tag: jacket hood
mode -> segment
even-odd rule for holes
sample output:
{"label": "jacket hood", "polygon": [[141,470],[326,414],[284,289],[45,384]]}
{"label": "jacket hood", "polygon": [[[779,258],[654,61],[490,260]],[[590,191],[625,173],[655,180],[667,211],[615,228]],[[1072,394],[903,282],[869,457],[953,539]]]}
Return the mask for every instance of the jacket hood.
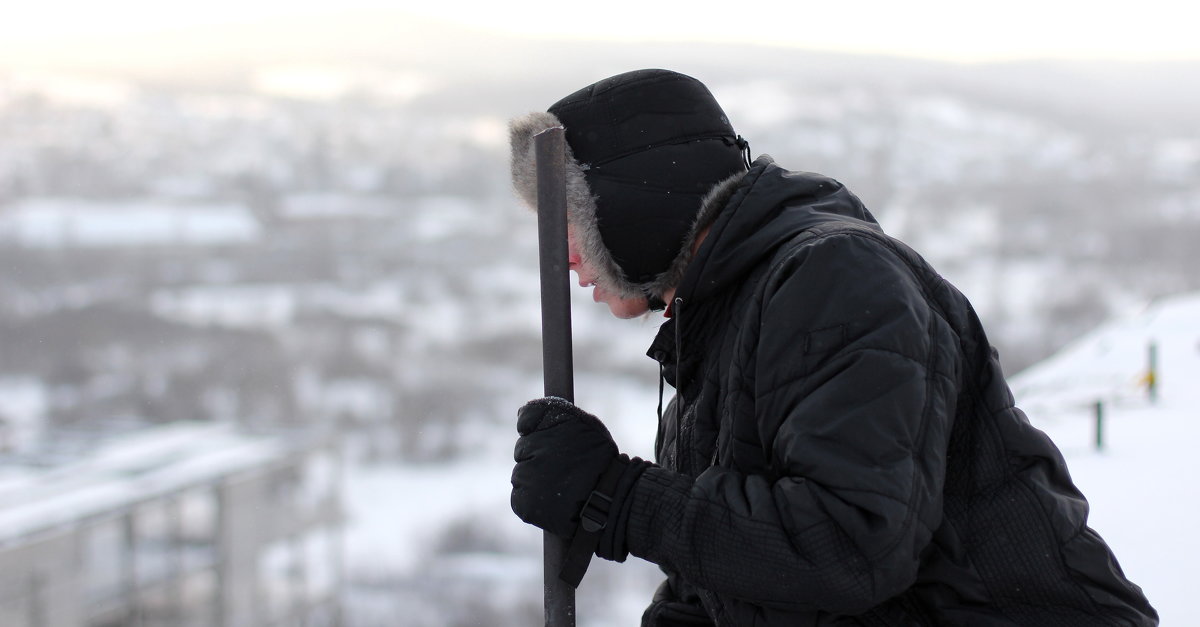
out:
{"label": "jacket hood", "polygon": [[831,219],[849,219],[881,231],[878,223],[859,198],[836,180],[814,173],[789,171],[777,166],[771,157],[763,155],[754,162],[749,172],[714,188],[702,209],[702,215],[717,215],[711,229],[681,279],[676,295],[693,303],[703,300],[739,281],[759,263],[773,255],[778,247],[803,231]]}

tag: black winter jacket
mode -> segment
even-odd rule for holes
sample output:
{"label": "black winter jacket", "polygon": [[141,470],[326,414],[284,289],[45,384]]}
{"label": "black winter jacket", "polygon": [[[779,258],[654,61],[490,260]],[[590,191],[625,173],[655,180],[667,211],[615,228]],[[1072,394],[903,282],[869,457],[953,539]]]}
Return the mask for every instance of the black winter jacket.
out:
{"label": "black winter jacket", "polygon": [[904,244],[885,235],[858,199],[834,179],[782,170],[765,157],[758,160],[729,196],[681,282],[672,311],[650,350],[677,391],[660,422],[659,466],[648,470],[633,490],[626,538],[631,553],[660,565],[670,576],[644,620],[648,624],[682,624],[655,617],[692,612],[724,626],[893,625],[1155,625],[1158,617],[1138,587],[1127,580],[1105,542],[1086,525],[1088,503],[1073,484],[1057,448],[1015,406],[994,353],[968,300]]}

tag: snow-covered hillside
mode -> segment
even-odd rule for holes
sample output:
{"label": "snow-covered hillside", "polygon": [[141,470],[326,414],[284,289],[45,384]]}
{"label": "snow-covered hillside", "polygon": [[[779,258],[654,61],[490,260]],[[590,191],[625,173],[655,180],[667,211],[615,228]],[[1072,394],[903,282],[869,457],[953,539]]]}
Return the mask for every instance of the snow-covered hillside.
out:
{"label": "snow-covered hillside", "polygon": [[[1049,434],[1066,456],[1072,476],[1092,505],[1090,524],[1110,544],[1127,576],[1141,586],[1167,626],[1200,624],[1200,609],[1194,601],[1196,583],[1195,564],[1200,558],[1200,539],[1195,532],[1200,509],[1200,454],[1200,308],[1200,294],[1189,294],[1163,300],[1101,326],[1043,362],[1010,378],[1017,400],[1037,427]],[[1152,400],[1146,385],[1151,344],[1157,348],[1156,399]],[[1103,405],[1103,447],[1096,448],[1096,402]]]}

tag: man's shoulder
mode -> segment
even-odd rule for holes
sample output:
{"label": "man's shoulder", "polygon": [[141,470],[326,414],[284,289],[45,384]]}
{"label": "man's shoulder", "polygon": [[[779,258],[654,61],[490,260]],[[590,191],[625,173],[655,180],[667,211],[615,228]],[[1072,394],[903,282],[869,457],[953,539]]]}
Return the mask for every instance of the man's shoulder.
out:
{"label": "man's shoulder", "polygon": [[925,262],[913,251],[902,242],[884,233],[877,224],[842,215],[818,213],[806,218],[803,227],[786,241],[780,244],[766,265],[773,270],[778,270],[792,262],[803,261],[806,255],[812,255],[817,249],[821,250],[823,259],[830,255],[847,264],[853,264],[856,259],[863,260],[878,258],[893,262],[921,265]]}

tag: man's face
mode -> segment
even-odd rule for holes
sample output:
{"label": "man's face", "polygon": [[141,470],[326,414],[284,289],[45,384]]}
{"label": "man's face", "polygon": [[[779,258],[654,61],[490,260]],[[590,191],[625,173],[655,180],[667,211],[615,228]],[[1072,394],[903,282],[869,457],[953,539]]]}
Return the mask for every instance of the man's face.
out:
{"label": "man's face", "polygon": [[577,243],[573,227],[568,223],[569,269],[576,272],[581,287],[593,287],[593,300],[598,303],[602,302],[608,305],[612,314],[619,318],[626,319],[638,317],[649,311],[648,300],[642,296],[627,298],[622,298],[608,286],[597,283],[599,274],[595,271],[590,259],[584,258],[582,249]]}

